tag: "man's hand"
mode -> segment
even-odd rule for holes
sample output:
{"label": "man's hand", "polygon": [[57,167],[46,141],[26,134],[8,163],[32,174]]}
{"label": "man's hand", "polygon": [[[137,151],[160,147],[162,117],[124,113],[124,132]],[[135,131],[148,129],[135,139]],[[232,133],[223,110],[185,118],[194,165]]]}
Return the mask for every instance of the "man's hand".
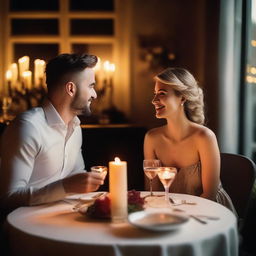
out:
{"label": "man's hand", "polygon": [[66,193],[85,193],[95,191],[104,183],[104,179],[105,177],[99,173],[93,172],[84,172],[86,173],[82,173],[71,176],[64,179],[63,180],[63,185]]}

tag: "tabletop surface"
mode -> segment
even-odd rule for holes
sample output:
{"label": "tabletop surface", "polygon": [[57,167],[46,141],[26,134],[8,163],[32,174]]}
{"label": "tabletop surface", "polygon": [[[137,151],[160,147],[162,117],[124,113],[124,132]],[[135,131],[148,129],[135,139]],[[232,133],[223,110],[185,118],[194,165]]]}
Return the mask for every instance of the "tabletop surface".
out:
{"label": "tabletop surface", "polygon": [[[183,210],[186,213],[192,215],[204,215],[212,217],[218,217],[218,220],[214,220],[204,219],[208,224],[203,224],[192,218],[175,230],[166,232],[156,232],[143,230],[133,226],[129,222],[123,223],[115,224],[105,220],[95,220],[73,211],[73,205],[64,201],[56,203],[33,207],[21,207],[9,214],[7,220],[10,225],[16,229],[30,235],[42,238],[77,244],[90,245],[139,246],[152,246],[152,244],[158,244],[169,247],[173,246],[190,245],[196,247],[207,240],[211,241],[220,239],[220,237],[226,237],[226,247],[224,255],[237,255],[237,241],[236,218],[230,210],[219,204],[206,199],[189,195],[179,194],[171,194],[171,197],[176,200],[184,199],[197,204],[190,205],[186,204],[174,206],[171,208]],[[150,209],[150,206],[146,211],[161,211],[161,208]]]}

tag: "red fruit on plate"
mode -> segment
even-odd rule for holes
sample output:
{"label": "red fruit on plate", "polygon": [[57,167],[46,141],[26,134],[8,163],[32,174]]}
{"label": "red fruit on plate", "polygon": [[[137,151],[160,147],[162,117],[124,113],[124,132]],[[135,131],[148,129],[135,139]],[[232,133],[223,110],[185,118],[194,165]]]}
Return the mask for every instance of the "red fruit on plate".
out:
{"label": "red fruit on plate", "polygon": [[90,217],[101,218],[110,218],[110,212],[111,214],[110,205],[110,200],[108,196],[104,196],[106,197],[101,197],[95,200],[94,204],[88,208],[87,213]]}
{"label": "red fruit on plate", "polygon": [[[108,196],[104,196],[99,198],[95,200],[94,204],[89,207],[86,213],[89,216],[93,218],[109,219],[111,216],[111,210],[110,199]],[[130,213],[136,211],[142,210],[144,206],[144,198],[142,198],[140,192],[134,190],[130,190],[127,195],[128,197],[128,212]]]}

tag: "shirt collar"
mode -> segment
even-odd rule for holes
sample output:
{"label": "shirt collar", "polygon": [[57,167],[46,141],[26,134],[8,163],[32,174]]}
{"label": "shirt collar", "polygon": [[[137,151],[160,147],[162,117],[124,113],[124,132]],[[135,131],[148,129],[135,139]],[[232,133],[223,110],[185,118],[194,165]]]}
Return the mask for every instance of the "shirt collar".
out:
{"label": "shirt collar", "polygon": [[[67,126],[61,117],[58,112],[50,101],[48,99],[44,102],[43,107],[43,108],[46,118],[47,121],[50,126],[58,126],[67,127]],[[73,128],[80,125],[80,121],[78,117],[76,115],[70,123],[73,127]]]}

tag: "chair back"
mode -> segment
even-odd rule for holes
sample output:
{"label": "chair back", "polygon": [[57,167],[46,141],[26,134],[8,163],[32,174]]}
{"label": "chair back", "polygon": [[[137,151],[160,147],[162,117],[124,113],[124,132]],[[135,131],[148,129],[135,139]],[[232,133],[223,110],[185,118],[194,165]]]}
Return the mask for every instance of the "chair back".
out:
{"label": "chair back", "polygon": [[223,187],[229,195],[231,199],[238,214],[239,218],[245,219],[249,207],[252,191],[253,186],[255,181],[256,173],[256,168],[254,162],[249,158],[242,155],[227,153],[221,153],[221,167],[220,176]]}

